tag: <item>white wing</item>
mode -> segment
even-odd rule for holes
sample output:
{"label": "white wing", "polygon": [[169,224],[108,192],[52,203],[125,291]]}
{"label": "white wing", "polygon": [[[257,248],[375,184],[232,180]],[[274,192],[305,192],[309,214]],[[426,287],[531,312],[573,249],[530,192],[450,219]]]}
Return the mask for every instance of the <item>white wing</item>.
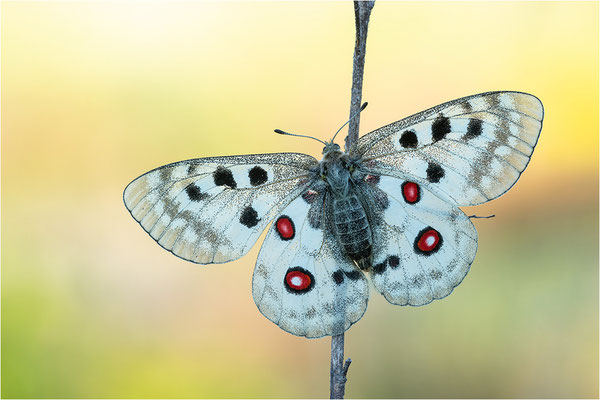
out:
{"label": "white wing", "polygon": [[366,309],[368,300],[368,284],[364,275],[341,250],[334,236],[326,232],[328,224],[324,196],[309,190],[305,195],[294,200],[282,211],[269,230],[259,254],[253,278],[253,297],[261,313],[284,330],[295,335],[311,338],[341,334],[362,317]]}
{"label": "white wing", "polygon": [[280,153],[194,159],[175,163],[160,167],[141,176],[129,184],[124,192],[124,202],[131,214],[150,235],[164,248],[183,259],[202,264],[227,262],[238,258],[247,253],[267,225],[279,210],[284,207],[296,196],[302,193],[309,184],[309,170],[318,164],[312,156],[294,153]]}
{"label": "white wing", "polygon": [[373,265],[369,272],[375,288],[392,304],[418,306],[446,296],[462,281],[474,259],[477,247],[477,232],[468,217],[456,206],[442,200],[425,188],[415,183],[385,176],[377,177],[368,174],[369,186],[360,185],[362,197],[368,199],[372,215],[373,241]]}
{"label": "white wing", "polygon": [[518,92],[489,92],[448,102],[378,129],[360,138],[352,153],[355,157],[359,157],[372,173],[393,176],[402,179],[410,179],[428,188],[442,198],[457,205],[466,206],[480,204],[500,196],[514,184],[527,165],[538,139],[542,124],[543,114],[542,104],[535,96]]}

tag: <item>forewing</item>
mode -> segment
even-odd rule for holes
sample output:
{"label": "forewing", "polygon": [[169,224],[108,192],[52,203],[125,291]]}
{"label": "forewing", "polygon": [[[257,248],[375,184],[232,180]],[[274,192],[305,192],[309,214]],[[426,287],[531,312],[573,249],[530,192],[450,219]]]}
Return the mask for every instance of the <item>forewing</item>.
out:
{"label": "forewing", "polygon": [[373,265],[369,273],[375,287],[391,304],[419,306],[447,296],[465,277],[474,259],[477,247],[477,232],[468,217],[457,207],[439,198],[429,190],[417,184],[386,176],[376,177],[370,175],[368,178],[369,186],[361,185],[362,196],[369,201],[373,224]]}
{"label": "forewing", "polygon": [[124,192],[125,205],[144,230],[163,247],[181,258],[201,264],[222,263],[237,259],[248,252],[277,211],[284,207],[310,184],[310,169],[318,163],[312,156],[294,153],[281,153],[193,159],[170,164],[151,171],[139,177],[128,185]]}
{"label": "forewing", "polygon": [[368,283],[363,273],[342,253],[338,243],[328,230],[326,199],[315,191],[310,191],[303,196],[295,200],[284,209],[272,225],[262,246],[256,265],[253,278],[253,297],[261,313],[284,330],[295,335],[311,338],[341,334],[362,317],[366,309],[368,298]]}
{"label": "forewing", "polygon": [[488,92],[451,101],[378,129],[360,138],[353,152],[354,157],[361,158],[374,174],[384,174],[404,179],[410,179],[423,185],[428,185],[438,196],[457,205],[466,206],[480,204],[500,196],[514,184],[527,165],[538,139],[542,124],[543,114],[542,104],[535,96],[518,92]]}

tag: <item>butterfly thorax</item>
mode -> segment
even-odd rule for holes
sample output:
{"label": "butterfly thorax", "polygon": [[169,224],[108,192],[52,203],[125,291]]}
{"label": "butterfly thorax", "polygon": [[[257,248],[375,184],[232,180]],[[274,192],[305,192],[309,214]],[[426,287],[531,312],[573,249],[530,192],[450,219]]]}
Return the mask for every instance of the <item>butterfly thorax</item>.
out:
{"label": "butterfly thorax", "polygon": [[363,269],[369,268],[371,264],[372,233],[365,209],[354,191],[350,170],[352,166],[347,154],[340,151],[338,146],[336,151],[324,152],[325,156],[321,163],[322,178],[328,183],[332,197],[333,228],[337,238],[345,253]]}
{"label": "butterfly thorax", "polygon": [[323,158],[320,162],[320,167],[321,177],[327,182],[335,196],[346,197],[350,190],[351,181],[350,170],[350,162],[347,153],[343,153],[338,145],[330,141],[323,150]]}

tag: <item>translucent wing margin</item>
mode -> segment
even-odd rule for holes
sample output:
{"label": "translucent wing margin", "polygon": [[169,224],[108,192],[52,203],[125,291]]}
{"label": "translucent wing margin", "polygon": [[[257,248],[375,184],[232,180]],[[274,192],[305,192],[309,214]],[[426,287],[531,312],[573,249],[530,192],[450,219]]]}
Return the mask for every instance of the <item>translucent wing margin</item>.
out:
{"label": "translucent wing margin", "polygon": [[305,190],[310,183],[310,170],[319,164],[312,156],[296,153],[279,153],[193,159],[162,166],[139,177],[130,183],[124,191],[124,203],[136,221],[164,248],[181,258],[201,264],[222,263],[237,259],[248,252],[264,229],[277,212]]}
{"label": "translucent wing margin", "polygon": [[539,136],[543,118],[543,107],[539,99],[529,94],[518,92],[488,92],[451,101],[383,127],[361,137],[352,152],[352,156],[360,159],[371,172],[410,180],[425,185],[440,197],[457,205],[466,206],[481,204],[502,195],[516,182],[528,163]]}

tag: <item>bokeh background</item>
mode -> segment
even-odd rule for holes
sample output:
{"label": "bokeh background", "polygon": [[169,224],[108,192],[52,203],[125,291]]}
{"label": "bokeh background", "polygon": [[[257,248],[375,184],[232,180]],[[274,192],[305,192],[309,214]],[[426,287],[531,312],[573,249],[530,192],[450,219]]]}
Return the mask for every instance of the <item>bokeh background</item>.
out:
{"label": "bokeh background", "polygon": [[[251,298],[251,277],[259,245],[240,260],[223,265],[199,266],[180,260],[157,246],[129,215],[121,200],[126,183],[153,167],[188,158],[245,153],[298,151],[320,156],[321,145],[309,140],[277,136],[274,127],[328,139],[348,117],[355,18],[351,2],[269,3],[3,2],[1,11],[2,133],[2,397],[20,398],[328,397],[330,338],[307,340],[284,333],[260,314]],[[347,397],[545,397],[598,397],[598,2],[440,3],[377,2],[369,29],[363,99],[371,103],[360,120],[363,133],[444,101],[488,90],[517,90],[533,93],[543,101],[546,112],[541,138],[530,165],[516,186],[501,198],[466,212],[498,217],[475,221],[480,237],[478,255],[466,280],[447,298],[419,308],[391,306],[374,290],[365,317],[346,333],[346,354],[352,358]]]}

